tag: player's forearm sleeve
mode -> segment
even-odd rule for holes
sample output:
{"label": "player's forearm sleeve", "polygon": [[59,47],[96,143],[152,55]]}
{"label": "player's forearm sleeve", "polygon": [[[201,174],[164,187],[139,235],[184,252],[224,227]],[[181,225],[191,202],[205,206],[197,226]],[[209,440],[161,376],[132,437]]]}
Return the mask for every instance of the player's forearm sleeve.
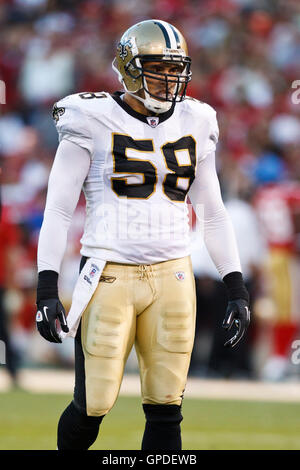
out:
{"label": "player's forearm sleeve", "polygon": [[223,203],[218,179],[215,166],[215,155],[214,152],[207,155],[206,159],[199,161],[195,179],[188,194],[197,216],[197,228],[201,229],[207,249],[219,273],[222,278],[232,272],[241,272],[241,267],[236,240],[231,220]]}
{"label": "player's forearm sleeve", "polygon": [[38,245],[38,254],[37,258],[38,272],[46,270],[51,270],[59,273],[67,242],[67,235],[68,231],[74,211],[78,202],[82,186],[89,170],[90,162],[90,155],[87,150],[63,138],[58,147],[53,165],[49,178],[47,197],[43,223],[41,228]]}

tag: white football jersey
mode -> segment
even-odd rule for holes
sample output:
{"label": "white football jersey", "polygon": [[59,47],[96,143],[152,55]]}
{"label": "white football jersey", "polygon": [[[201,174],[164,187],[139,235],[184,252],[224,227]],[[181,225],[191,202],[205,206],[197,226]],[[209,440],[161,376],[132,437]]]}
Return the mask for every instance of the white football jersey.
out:
{"label": "white football jersey", "polygon": [[68,96],[55,104],[53,114],[60,140],[67,139],[89,151],[91,160],[89,172],[83,187],[86,200],[86,217],[81,250],[82,255],[120,263],[150,264],[186,256],[190,254],[189,219],[188,215],[187,195],[196,175],[197,164],[215,149],[218,138],[218,128],[215,111],[209,105],[190,98],[178,103],[167,112],[157,116],[149,117],[136,112],[123,101],[121,91],[111,95],[105,92],[91,93],[87,92]]}

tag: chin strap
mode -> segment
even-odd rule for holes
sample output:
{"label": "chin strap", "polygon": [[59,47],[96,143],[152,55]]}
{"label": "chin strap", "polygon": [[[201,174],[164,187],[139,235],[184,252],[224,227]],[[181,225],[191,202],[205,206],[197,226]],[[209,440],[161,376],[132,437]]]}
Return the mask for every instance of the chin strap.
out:
{"label": "chin strap", "polygon": [[129,92],[127,91],[131,96],[140,101],[141,101],[148,110],[156,114],[160,114],[168,111],[172,106],[172,102],[161,102],[153,98],[148,94],[146,90],[144,90],[146,97],[147,98],[142,98],[135,94],[136,93]]}
{"label": "chin strap", "polygon": [[136,95],[134,95],[135,98],[142,102],[147,109],[152,112],[159,114],[169,111],[169,110],[172,106],[172,102],[162,101],[157,100],[150,95],[148,91],[148,86],[147,81],[145,77],[142,78],[143,82],[143,90],[146,98],[142,98]]}

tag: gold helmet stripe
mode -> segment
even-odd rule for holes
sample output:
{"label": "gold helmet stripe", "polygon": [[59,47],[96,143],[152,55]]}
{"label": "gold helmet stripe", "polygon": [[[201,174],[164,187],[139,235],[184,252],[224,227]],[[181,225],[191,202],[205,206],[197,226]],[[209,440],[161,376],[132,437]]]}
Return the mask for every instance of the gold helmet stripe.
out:
{"label": "gold helmet stripe", "polygon": [[154,21],[154,22],[161,30],[164,36],[166,43],[166,48],[172,49],[176,49],[177,47],[177,42],[173,31],[169,24],[166,22],[162,21],[158,20],[160,21]]}

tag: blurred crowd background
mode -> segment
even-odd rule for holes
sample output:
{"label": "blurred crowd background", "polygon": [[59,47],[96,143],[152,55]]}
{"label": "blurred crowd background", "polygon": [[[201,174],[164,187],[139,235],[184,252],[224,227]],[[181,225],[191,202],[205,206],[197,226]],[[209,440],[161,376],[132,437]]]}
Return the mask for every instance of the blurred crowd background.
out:
{"label": "blurred crowd background", "polygon": [[[253,319],[246,339],[233,351],[223,348],[226,336],[221,327],[226,305],[226,292],[199,236],[192,230],[193,262],[197,285],[198,314],[196,339],[190,371],[191,375],[206,377],[224,377],[266,380],[299,380],[300,356],[297,351],[300,341],[300,262],[300,80],[300,12],[299,0],[77,0],[1,0],[0,5],[0,81],[2,91],[0,109],[0,153],[2,208],[0,231],[0,339],[5,340],[7,369],[16,383],[19,368],[31,366],[73,367],[73,350],[72,339],[58,345],[45,342],[35,331],[36,254],[38,237],[43,217],[48,179],[58,142],[51,114],[53,103],[66,95],[82,91],[115,91],[121,88],[111,67],[117,43],[123,32],[133,24],[146,19],[159,18],[174,24],[186,37],[192,62],[193,77],[187,94],[216,107],[220,130],[220,138],[217,154],[218,171],[224,199],[236,231],[245,278],[251,295]],[[69,234],[69,241],[61,272],[60,295],[67,309],[70,304],[72,289],[78,273],[80,241],[84,218],[84,200],[80,199]],[[128,371],[136,369],[134,354],[127,364]]]}

